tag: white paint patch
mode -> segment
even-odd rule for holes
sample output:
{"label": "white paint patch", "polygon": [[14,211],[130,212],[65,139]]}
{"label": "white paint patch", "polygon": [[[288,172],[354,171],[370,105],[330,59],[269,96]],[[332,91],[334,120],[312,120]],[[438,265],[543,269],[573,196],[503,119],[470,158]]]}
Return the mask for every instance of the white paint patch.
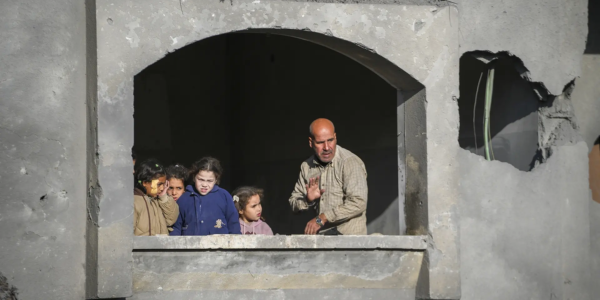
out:
{"label": "white paint patch", "polygon": [[377,19],[382,20],[380,21],[384,21],[388,19],[387,16],[388,11],[384,9],[379,9],[380,14],[378,15]]}
{"label": "white paint patch", "polygon": [[444,46],[444,49],[438,57],[430,71],[428,76],[423,82],[425,86],[429,87],[434,85],[444,77],[444,71],[445,67],[448,62],[449,54],[448,46]]}
{"label": "white paint patch", "polygon": [[375,33],[378,38],[385,38],[386,34],[386,32],[384,28],[380,27],[376,27],[376,31]]}
{"label": "white paint patch", "polygon": [[136,32],[135,33],[135,29],[140,27],[139,22],[139,18],[138,21],[132,22],[126,25],[127,28],[129,28],[129,32],[126,38],[129,42],[131,47],[133,48],[137,48],[139,44],[140,39]]}
{"label": "white paint patch", "polygon": [[177,44],[178,43],[180,38],[184,38],[182,36],[178,36],[173,38],[171,35],[170,38],[172,41],[171,47],[172,46],[173,46]]}

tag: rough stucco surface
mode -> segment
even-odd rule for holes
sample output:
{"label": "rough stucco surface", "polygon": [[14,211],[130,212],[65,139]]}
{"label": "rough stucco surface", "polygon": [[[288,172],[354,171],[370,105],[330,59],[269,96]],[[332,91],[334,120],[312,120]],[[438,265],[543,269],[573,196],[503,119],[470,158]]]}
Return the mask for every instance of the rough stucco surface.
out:
{"label": "rough stucco surface", "polygon": [[384,299],[407,300],[411,300],[415,299],[414,291],[399,289],[365,289],[360,289],[360,293],[353,289],[288,289],[284,290],[280,289],[262,290],[227,290],[185,291],[143,292],[137,293],[130,299],[151,300],[160,300],[168,298],[173,299],[209,299],[232,300],[295,300],[318,299],[328,300],[347,299],[353,299],[358,296],[360,300],[379,300]]}
{"label": "rough stucco surface", "polygon": [[347,299],[363,299],[370,295],[362,289],[392,289],[401,294],[409,294],[414,300],[418,274],[423,256],[423,252],[389,251],[314,251],[230,252],[134,252],[134,293],[157,293],[169,298],[181,291],[207,291],[254,290],[250,295],[262,290],[280,289],[282,290],[315,289],[329,290],[334,289],[347,289],[356,291]]}
{"label": "rough stucco surface", "polygon": [[590,255],[591,263],[591,279],[590,286],[591,284],[590,295],[600,295],[600,204],[594,201],[590,201],[590,233],[591,251]]}
{"label": "rough stucco surface", "polygon": [[[438,206],[432,205],[431,261],[441,276],[455,282],[458,259],[448,259],[458,255],[458,207],[455,202],[460,191],[462,280],[463,299],[548,299],[559,298],[587,299],[589,216],[598,220],[598,204],[588,211],[586,148],[583,143],[556,148],[549,160],[529,173],[520,172],[506,164],[486,161],[457,148],[457,105],[450,100],[457,95],[458,60],[452,49],[461,45],[460,51],[507,51],[522,59],[532,81],[542,82],[552,94],[560,94],[564,86],[578,75],[587,31],[586,1],[460,0],[460,19],[455,11],[439,8],[413,15],[419,22],[396,23],[395,28],[376,25],[402,14],[389,13],[395,6],[375,6],[379,12],[368,12],[366,21],[357,12],[339,15],[334,12],[302,9],[307,4],[283,4],[264,2],[254,11],[248,2],[235,1],[232,8],[229,3],[183,1],[183,16],[177,1],[169,1],[169,7],[158,7],[146,1],[143,7],[132,7],[133,1],[118,1],[126,7],[118,14],[99,18],[100,30],[117,30],[114,41],[99,40],[99,48],[105,49],[104,62],[113,69],[101,71],[100,102],[106,104],[103,113],[114,115],[99,125],[121,131],[117,136],[105,136],[101,143],[105,196],[105,204],[121,202],[122,190],[130,194],[129,177],[111,177],[112,172],[126,175],[131,169],[129,153],[132,137],[132,104],[123,102],[131,93],[132,76],[166,53],[212,34],[248,28],[275,25],[298,29],[311,28],[317,32],[349,37],[348,25],[363,26],[351,40],[374,48],[427,86],[429,112],[438,118],[428,118],[428,138],[432,199],[443,199]],[[25,1],[3,1],[0,5],[0,94],[1,186],[4,192],[0,204],[0,270],[18,290],[22,299],[84,299],[85,205],[85,24],[84,1],[50,1],[30,0]],[[104,245],[99,254],[107,292],[128,292],[129,272],[111,273],[112,269],[131,264],[130,214],[117,205],[113,210],[107,204],[99,221]],[[296,299],[320,295],[333,299],[350,297],[352,292],[334,289],[312,290],[258,290],[246,299]],[[214,6],[248,10],[231,21],[224,15],[211,15]],[[201,296],[243,299],[246,290],[225,293],[203,290]],[[412,39],[390,46],[390,32],[414,32]],[[396,290],[364,290],[376,300],[402,294]],[[407,51],[425,56],[424,61],[411,61],[399,54]],[[319,23],[326,15],[339,19],[343,23]],[[161,295],[140,293],[139,299],[163,299]],[[139,10],[150,19],[131,18],[131,12]],[[457,19],[460,24],[460,35],[445,39],[445,35],[453,35]],[[597,230],[592,229],[593,249],[597,249]],[[129,47],[132,51],[122,57],[115,54]],[[192,294],[182,291],[174,297],[189,298]],[[193,10],[193,3],[205,5],[210,8]],[[596,280],[592,285],[596,292],[600,285]],[[372,46],[383,40],[383,48]],[[447,28],[439,31],[432,23]],[[199,26],[204,20],[211,26]],[[596,251],[593,262],[599,259]]]}
{"label": "rough stucco surface", "polygon": [[330,236],[314,235],[310,236],[304,235],[276,235],[272,236],[258,235],[245,235],[241,236],[231,235],[212,235],[210,236],[168,236],[146,237],[134,237],[133,242],[134,249],[188,249],[270,249],[274,250],[281,249],[358,249],[384,249],[423,250],[427,249],[427,236]]}
{"label": "rough stucco surface", "polygon": [[597,79],[600,78],[600,55],[596,54],[583,55],[582,62],[582,72],[581,77],[576,79],[575,84],[575,88],[571,97],[577,121],[582,135],[590,150],[596,140],[600,135],[600,86]]}
{"label": "rough stucco surface", "polygon": [[505,163],[489,162],[465,150],[460,152],[461,182],[461,255],[462,299],[590,299],[589,286],[590,275],[589,260],[590,231],[589,226],[589,190],[587,186],[587,148],[584,142],[573,145],[555,148],[550,159],[530,172],[522,172]]}
{"label": "rough stucco surface", "polygon": [[[97,1],[98,60],[98,84],[100,175],[103,197],[100,202],[100,244],[107,243],[119,249],[123,255],[105,254],[99,253],[99,262],[104,255],[111,265],[99,277],[127,279],[127,247],[132,248],[125,240],[115,244],[111,228],[117,224],[131,224],[130,205],[119,198],[132,189],[127,183],[130,176],[130,151],[133,140],[131,131],[122,129],[132,127],[133,92],[132,78],[144,68],[171,52],[188,44],[214,35],[251,28],[275,28],[309,30],[361,44],[371,49],[398,66],[424,85],[427,90],[426,114],[443,118],[427,117],[427,131],[420,134],[428,137],[427,148],[427,183],[429,226],[428,283],[424,283],[426,292],[435,298],[458,298],[460,294],[458,250],[458,211],[457,168],[451,164],[459,148],[457,140],[458,116],[457,104],[452,98],[458,94],[458,18],[456,9],[450,7],[389,5],[326,4],[314,3],[239,1],[228,3],[197,1],[184,1],[181,6],[171,1]],[[107,227],[106,240],[101,236]]]}
{"label": "rough stucco surface", "polygon": [[0,187],[2,191],[0,203],[0,270],[18,290],[20,299],[83,299],[85,295],[85,226],[86,222],[85,161],[86,146],[85,76],[85,22],[84,1],[1,1],[0,6],[0,153]]}
{"label": "rough stucco surface", "polygon": [[507,51],[523,60],[525,66],[530,72],[529,77],[536,82],[542,82],[552,95],[560,95],[566,84],[581,74],[581,56],[584,51],[587,32],[587,0],[573,0],[569,1],[557,0],[535,0],[531,1],[511,0],[459,0],[460,20],[460,35],[461,53],[480,50],[494,52]]}

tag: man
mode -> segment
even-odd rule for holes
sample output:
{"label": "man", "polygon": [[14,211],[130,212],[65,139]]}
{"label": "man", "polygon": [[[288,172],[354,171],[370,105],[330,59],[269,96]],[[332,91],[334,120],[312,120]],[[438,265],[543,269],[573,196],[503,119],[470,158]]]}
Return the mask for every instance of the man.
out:
{"label": "man", "polygon": [[307,223],[304,234],[345,235],[362,235],[367,234],[366,223],[366,212],[368,191],[366,178],[367,174],[364,164],[360,158],[337,144],[335,129],[333,123],[326,119],[317,119],[311,123],[309,130],[309,145],[315,153],[302,163],[299,177],[289,201],[293,211],[312,209],[318,212],[318,216]]}

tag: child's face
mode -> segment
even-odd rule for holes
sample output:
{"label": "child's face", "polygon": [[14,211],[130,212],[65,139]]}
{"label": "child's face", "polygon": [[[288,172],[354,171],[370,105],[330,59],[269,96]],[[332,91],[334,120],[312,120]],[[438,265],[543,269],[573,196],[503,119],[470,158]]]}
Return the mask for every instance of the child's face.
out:
{"label": "child's face", "polygon": [[162,177],[148,181],[143,182],[142,184],[146,190],[146,194],[151,197],[155,197],[159,194],[162,193],[165,187],[166,180],[166,176],[162,176]]}
{"label": "child's face", "polygon": [[175,178],[171,178],[169,181],[169,187],[167,191],[167,194],[173,197],[173,198],[176,202],[180,196],[184,193],[184,184],[182,180],[180,179]]}
{"label": "child's face", "polygon": [[262,212],[262,208],[259,195],[253,195],[248,201],[244,210],[239,212],[240,215],[244,221],[249,222],[257,221],[260,219]]}
{"label": "child's face", "polygon": [[216,178],[213,172],[211,171],[200,171],[196,176],[194,179],[195,186],[201,195],[205,195],[209,193],[213,188],[216,182]]}

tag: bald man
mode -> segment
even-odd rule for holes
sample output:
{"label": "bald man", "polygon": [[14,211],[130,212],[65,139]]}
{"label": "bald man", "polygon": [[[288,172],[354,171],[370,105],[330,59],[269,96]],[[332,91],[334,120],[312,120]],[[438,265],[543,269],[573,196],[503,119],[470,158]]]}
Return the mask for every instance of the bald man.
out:
{"label": "bald man", "polygon": [[306,224],[305,234],[344,235],[367,235],[366,222],[366,213],[368,189],[366,169],[361,159],[351,152],[337,145],[337,140],[334,126],[332,122],[326,119],[317,119],[310,124],[309,131],[309,145],[315,153],[302,163],[299,177],[289,201],[293,211],[312,210],[318,215]]}

